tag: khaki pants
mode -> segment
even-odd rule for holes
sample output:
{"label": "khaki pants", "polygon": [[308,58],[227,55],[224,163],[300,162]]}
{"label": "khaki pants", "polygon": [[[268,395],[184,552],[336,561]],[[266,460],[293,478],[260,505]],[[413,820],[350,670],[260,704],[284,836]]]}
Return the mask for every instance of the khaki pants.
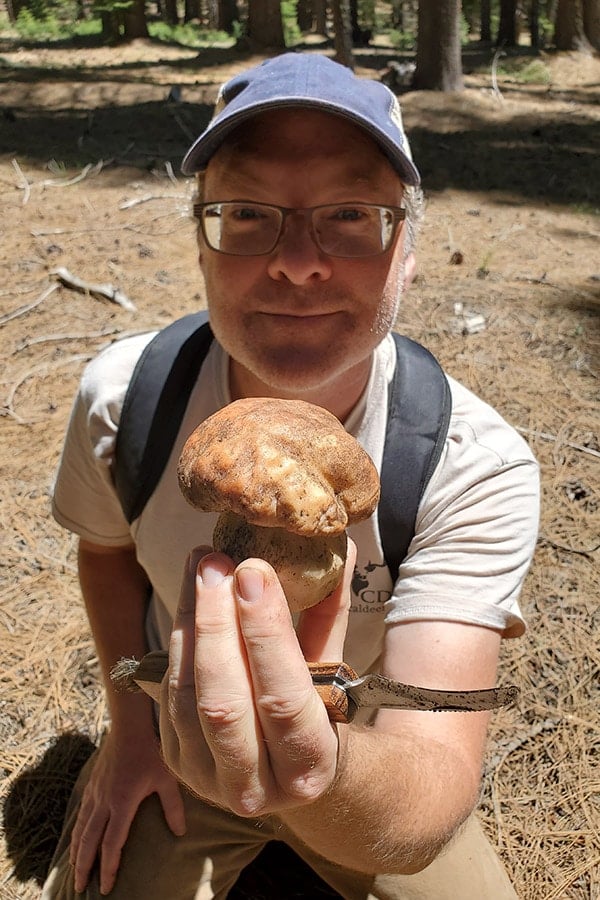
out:
{"label": "khaki pants", "polygon": [[[326,882],[347,900],[516,900],[516,895],[498,858],[486,839],[476,818],[472,816],[446,850],[425,870],[415,875],[367,875],[339,867],[317,855],[303,844],[274,817],[252,820],[237,817],[185,794],[187,832],[184,837],[175,837],[166,826],[158,797],[151,796],[141,805],[124,848],[116,884],[109,896],[115,900],[224,900],[244,867],[256,857],[268,840],[285,841]],[[101,900],[96,872],[84,895],[75,894],[69,858],[69,841],[82,791],[94,760],[92,756],[82,771],[74,790],[65,821],[65,827],[42,892],[42,900],[67,900],[82,896],[89,900]],[[282,884],[282,899],[286,893]]]}

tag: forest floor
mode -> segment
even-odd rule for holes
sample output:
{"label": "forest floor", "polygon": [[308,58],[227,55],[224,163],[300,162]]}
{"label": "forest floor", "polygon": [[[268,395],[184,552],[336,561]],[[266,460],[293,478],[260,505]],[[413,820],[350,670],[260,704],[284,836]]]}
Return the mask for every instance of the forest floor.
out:
{"label": "forest floor", "polygon": [[[505,863],[521,900],[600,900],[599,651],[600,431],[599,427],[600,179],[600,60],[574,54],[543,55],[544,84],[499,72],[495,82],[488,51],[466,62],[466,89],[455,95],[405,91],[401,99],[414,154],[423,174],[428,209],[418,248],[419,275],[400,312],[397,328],[431,347],[448,370],[494,406],[528,439],[541,464],[543,507],[539,543],[521,601],[530,628],[524,638],[504,645],[500,679],[521,686],[519,705],[494,715],[479,817]],[[49,513],[49,492],[78,378],[86,361],[119,336],[162,326],[177,316],[203,306],[189,205],[193,184],[178,173],[182,154],[208,119],[220,82],[258,59],[223,46],[199,51],[147,41],[111,49],[63,44],[22,47],[0,36],[0,356],[2,361],[0,519],[3,535],[0,619],[0,732],[4,841],[0,850],[0,900],[36,897],[72,776],[107,724],[94,652],[77,589],[74,538],[57,527]],[[113,284],[133,302],[135,310],[65,287],[55,273],[61,267],[87,282]],[[389,60],[401,57],[381,45],[358,54],[358,72],[378,78]],[[167,100],[174,85],[180,88],[179,100]]]}

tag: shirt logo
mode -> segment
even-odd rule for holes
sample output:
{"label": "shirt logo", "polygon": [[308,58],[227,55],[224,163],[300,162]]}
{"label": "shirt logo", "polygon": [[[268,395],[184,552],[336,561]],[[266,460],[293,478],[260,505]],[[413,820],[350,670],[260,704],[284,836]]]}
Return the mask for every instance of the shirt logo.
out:
{"label": "shirt logo", "polygon": [[354,613],[379,613],[383,612],[384,605],[391,596],[391,591],[385,582],[389,583],[389,573],[387,565],[374,563],[369,561],[363,569],[355,567],[352,580],[352,586],[353,600],[350,611]]}

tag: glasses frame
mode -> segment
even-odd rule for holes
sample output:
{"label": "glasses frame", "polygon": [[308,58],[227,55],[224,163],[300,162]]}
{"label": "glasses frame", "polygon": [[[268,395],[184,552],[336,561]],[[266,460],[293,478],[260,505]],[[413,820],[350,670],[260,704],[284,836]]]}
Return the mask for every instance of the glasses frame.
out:
{"label": "glasses frame", "polygon": [[[310,232],[312,240],[321,252],[334,258],[362,259],[375,257],[387,253],[394,241],[399,227],[406,220],[406,208],[383,204],[376,204],[354,201],[335,204],[323,204],[312,207],[302,208],[290,208],[277,205],[240,199],[233,199],[225,201],[193,202],[193,215],[199,222],[206,243],[213,251],[224,255],[245,257],[267,256],[274,252],[281,239],[287,218],[292,214],[301,213],[308,216],[311,225]],[[321,247],[318,236],[312,227],[312,218],[315,211],[333,207],[344,208],[363,207],[391,212],[393,216],[393,222],[391,234],[386,247],[373,253],[349,256],[331,253]],[[281,220],[278,232],[271,247],[261,253],[232,253],[213,246],[208,237],[205,226],[204,210],[210,207],[228,205],[237,205],[241,204],[278,211],[281,216]]]}

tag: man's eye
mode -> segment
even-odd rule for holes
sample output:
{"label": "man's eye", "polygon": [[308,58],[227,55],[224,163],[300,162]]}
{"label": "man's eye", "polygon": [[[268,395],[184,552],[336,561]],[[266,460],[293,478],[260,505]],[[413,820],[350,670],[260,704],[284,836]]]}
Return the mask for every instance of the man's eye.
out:
{"label": "man's eye", "polygon": [[260,210],[255,207],[238,207],[233,212],[234,217],[239,220],[250,221],[264,217]]}
{"label": "man's eye", "polygon": [[351,207],[343,207],[335,211],[334,218],[343,221],[350,222],[359,221],[366,215],[363,209]]}

